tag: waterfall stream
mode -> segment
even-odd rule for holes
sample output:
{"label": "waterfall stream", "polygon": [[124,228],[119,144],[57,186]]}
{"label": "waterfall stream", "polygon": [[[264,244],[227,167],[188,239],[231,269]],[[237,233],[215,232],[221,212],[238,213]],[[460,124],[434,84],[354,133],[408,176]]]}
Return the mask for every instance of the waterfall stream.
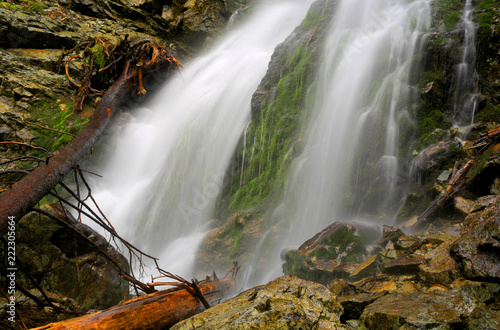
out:
{"label": "waterfall stream", "polygon": [[459,63],[456,70],[456,82],[454,100],[454,126],[467,125],[473,124],[475,111],[476,111],[478,95],[477,92],[477,74],[475,69],[476,57],[475,43],[476,27],[475,23],[472,21],[475,10],[475,6],[471,0],[466,0],[461,18],[459,22],[464,31],[464,39]]}
{"label": "waterfall stream", "polygon": [[301,156],[296,159],[282,204],[271,214],[279,227],[287,232],[273,252],[274,269],[263,282],[279,275],[281,271],[279,256],[281,249],[291,246],[298,246],[334,221],[368,221],[372,223],[392,223],[407,187],[404,177],[408,170],[401,165],[410,150],[401,137],[402,124],[412,125],[409,115],[409,103],[412,90],[408,83],[410,71],[423,34],[430,24],[430,1],[417,0],[409,1],[385,0],[341,0],[338,4],[326,45],[320,70],[314,117],[308,128],[308,140]]}
{"label": "waterfall stream", "polygon": [[275,46],[284,39],[303,18],[313,0],[276,1],[265,1],[253,7],[251,17],[238,28],[226,33],[213,49],[190,63],[185,63],[183,71],[168,82],[145,107],[134,112],[134,119],[120,135],[116,149],[109,162],[101,172],[104,177],[95,194],[103,211],[125,238],[148,253],[160,258],[160,267],[189,278],[196,249],[206,230],[217,198],[222,188],[224,175],[236,146],[250,118],[250,99],[265,72]]}

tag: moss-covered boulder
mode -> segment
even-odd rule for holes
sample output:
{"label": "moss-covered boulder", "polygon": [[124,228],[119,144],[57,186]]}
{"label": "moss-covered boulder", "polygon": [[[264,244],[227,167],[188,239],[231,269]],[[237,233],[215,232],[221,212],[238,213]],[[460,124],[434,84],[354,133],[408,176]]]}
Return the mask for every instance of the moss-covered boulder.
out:
{"label": "moss-covered boulder", "polygon": [[291,274],[302,278],[320,283],[327,284],[334,278],[347,277],[357,268],[357,263],[361,263],[367,257],[367,247],[381,237],[380,227],[373,225],[366,225],[358,223],[345,223],[337,222],[332,224],[301,245],[297,250],[289,249],[282,252],[283,268],[284,274]]}
{"label": "moss-covered boulder", "polygon": [[[57,221],[41,214],[32,212],[23,217],[16,226],[16,255],[31,276],[43,289],[53,293],[69,297],[77,302],[81,311],[92,309],[102,309],[110,307],[122,301],[128,290],[128,283],[120,277],[120,270],[96,250],[94,244],[104,251],[125,270],[129,268],[127,260],[110,245],[107,240],[89,227],[79,222],[58,205],[42,205],[42,210],[61,220]],[[26,289],[31,289],[36,287],[23,272],[18,271],[16,275],[16,284]],[[64,224],[67,223],[77,229],[78,233],[73,232]],[[6,259],[6,252],[2,247],[2,258]],[[86,237],[92,244],[80,236]]]}
{"label": "moss-covered boulder", "polygon": [[205,274],[210,273],[215,270],[218,273],[224,273],[232,267],[232,262],[236,261],[244,268],[249,267],[252,261],[253,253],[263,235],[262,224],[263,226],[263,218],[258,214],[252,211],[240,211],[229,216],[224,225],[208,233],[204,238],[198,249],[196,267],[196,272],[200,274]]}
{"label": "moss-covered boulder", "polygon": [[281,277],[267,284],[250,289],[231,299],[189,319],[176,324],[172,329],[178,330],[187,329],[295,329],[348,329],[339,322],[339,317],[342,313],[343,308],[325,286],[315,283],[306,281],[290,275]]}

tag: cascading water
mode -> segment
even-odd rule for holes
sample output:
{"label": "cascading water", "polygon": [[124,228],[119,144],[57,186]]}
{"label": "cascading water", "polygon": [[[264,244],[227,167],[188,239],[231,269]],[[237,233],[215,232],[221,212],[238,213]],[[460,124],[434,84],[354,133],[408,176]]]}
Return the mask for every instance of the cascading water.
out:
{"label": "cascading water", "polygon": [[252,17],[239,28],[227,34],[212,51],[192,62],[185,65],[185,69],[168,83],[146,106],[137,113],[136,118],[121,134],[116,150],[103,172],[104,180],[95,194],[104,212],[126,239],[159,258],[163,268],[185,276],[191,276],[191,268],[197,246],[207,228],[217,198],[223,185],[223,180],[233,152],[250,117],[250,99],[260,80],[264,75],[274,47],[286,37],[304,16],[312,0],[280,1],[264,1],[252,10]]}
{"label": "cascading water", "polygon": [[[275,249],[274,255],[278,256],[282,248],[299,245],[334,221],[364,220],[391,223],[399,207],[406,185],[400,174],[407,171],[399,164],[409,151],[407,143],[401,139],[401,123],[411,126],[408,103],[413,89],[407,84],[415,53],[425,29],[430,25],[430,1],[420,0],[340,0],[338,4],[323,56],[324,60],[320,67],[315,113],[307,132],[309,136],[302,155],[297,158],[293,167],[283,201],[272,215],[281,229],[289,228],[284,238]],[[281,273],[280,262],[274,259],[275,271],[267,275],[273,277]]]}
{"label": "cascading water", "polygon": [[466,0],[461,18],[459,24],[464,30],[464,37],[460,60],[456,72],[457,77],[456,82],[454,100],[454,126],[471,125],[474,120],[474,116],[477,105],[478,94],[477,93],[477,73],[475,69],[476,56],[475,43],[476,28],[475,24],[472,20],[474,14],[475,8],[472,0]]}

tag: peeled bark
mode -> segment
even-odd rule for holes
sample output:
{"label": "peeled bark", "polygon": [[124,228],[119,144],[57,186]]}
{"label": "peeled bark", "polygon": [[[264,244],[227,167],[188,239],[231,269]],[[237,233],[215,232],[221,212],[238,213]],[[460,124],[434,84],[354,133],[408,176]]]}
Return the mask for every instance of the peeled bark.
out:
{"label": "peeled bark", "polygon": [[[17,222],[26,214],[77,165],[90,150],[103,131],[112,116],[120,105],[135,87],[134,80],[138,67],[130,68],[131,64],[127,62],[121,75],[111,87],[106,91],[89,122],[71,142],[49,158],[46,165],[40,166],[19,181],[14,184],[12,188],[0,194],[0,236],[4,236],[7,231],[9,217]],[[171,62],[167,60],[161,63],[156,62],[151,67],[143,66],[141,70],[143,74],[156,70],[162,66],[170,66]]]}
{"label": "peeled bark", "polygon": [[[200,312],[204,309],[201,302],[185,289],[172,289],[153,293],[148,295],[129,300],[121,305],[100,312],[46,325],[35,329],[41,330],[86,329],[113,329],[132,330],[165,329],[170,327],[180,321]],[[198,286],[205,299],[213,306],[230,293],[235,288],[235,284],[234,280],[204,283]]]}

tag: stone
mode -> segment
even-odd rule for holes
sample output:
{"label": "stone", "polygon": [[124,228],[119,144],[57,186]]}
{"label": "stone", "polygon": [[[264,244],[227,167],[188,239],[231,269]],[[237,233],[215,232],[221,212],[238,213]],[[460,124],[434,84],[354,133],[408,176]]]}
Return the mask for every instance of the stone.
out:
{"label": "stone", "polygon": [[342,314],[341,319],[342,320],[359,319],[365,307],[373,302],[378,299],[387,294],[386,290],[381,292],[361,293],[339,297],[337,299],[344,309],[344,314]]}
{"label": "stone", "polygon": [[420,278],[429,283],[446,285],[449,284],[459,277],[458,265],[453,258],[451,258],[449,251],[451,246],[455,241],[457,239],[450,239],[440,245],[436,248],[430,251],[425,254],[425,262],[419,266],[418,274]]}
{"label": "stone", "polygon": [[448,178],[449,180],[451,174],[453,174],[448,170],[443,171],[438,177],[437,180],[440,181],[444,182],[448,181]]}
{"label": "stone", "polygon": [[400,237],[405,236],[405,234],[399,227],[384,225],[383,227],[383,231],[381,241],[381,243],[384,243],[388,241],[394,242],[398,240]]}
{"label": "stone", "polygon": [[171,330],[198,329],[259,329],[348,329],[345,325],[341,324],[339,316],[344,312],[342,307],[326,287],[317,283],[306,281],[291,275],[285,275],[264,285],[255,287],[240,294],[236,297],[213,307],[173,326]]}
{"label": "stone", "polygon": [[442,292],[412,293],[408,294],[394,293],[380,298],[365,308],[360,320],[360,329],[378,329],[382,330],[387,329],[406,329],[440,329],[461,328],[465,327],[464,320],[470,316],[477,305],[473,299],[465,295],[452,291],[444,291]]}
{"label": "stone", "polygon": [[377,270],[378,265],[380,261],[379,256],[375,254],[369,257],[359,265],[356,269],[350,276],[351,278],[356,279],[362,278],[370,276],[373,276]]}
{"label": "stone", "polygon": [[465,214],[470,214],[473,206],[473,202],[460,196],[458,196],[453,199],[454,203],[454,207],[459,211]]}
{"label": "stone", "polygon": [[457,290],[465,292],[468,295],[483,303],[490,304],[495,301],[499,300],[500,290],[500,284],[467,280],[462,278],[460,278],[451,283],[450,287]]}
{"label": "stone", "polygon": [[374,276],[361,280],[357,282],[353,283],[357,288],[363,292],[393,292],[399,289],[394,279],[386,275],[381,275],[379,276]]}
{"label": "stone", "polygon": [[411,256],[406,258],[400,258],[396,259],[383,263],[382,267],[386,273],[395,275],[412,274],[416,273],[420,265],[424,262],[424,258],[418,257],[412,258]]}
{"label": "stone", "polygon": [[395,243],[394,245],[395,249],[400,250],[408,250],[416,246],[421,243],[420,240],[417,239],[412,237],[401,236]]}
{"label": "stone", "polygon": [[[282,253],[283,267],[284,274],[292,274],[308,280],[318,281],[318,283],[327,284],[333,279],[337,277],[347,277],[353,274],[364,276],[359,274],[362,270],[357,271],[357,264],[363,261],[368,253],[365,247],[380,238],[380,229],[374,225],[367,225],[359,223],[349,223],[335,222],[327,227],[304,243],[296,250],[289,250],[285,253]],[[365,271],[372,271],[371,267]]]}
{"label": "stone", "polygon": [[[465,277],[488,282],[500,282],[500,217],[494,216],[487,218],[487,220],[479,221],[451,245],[450,250],[451,255],[459,265],[459,269]],[[492,206],[492,211],[500,212],[500,204]]]}

